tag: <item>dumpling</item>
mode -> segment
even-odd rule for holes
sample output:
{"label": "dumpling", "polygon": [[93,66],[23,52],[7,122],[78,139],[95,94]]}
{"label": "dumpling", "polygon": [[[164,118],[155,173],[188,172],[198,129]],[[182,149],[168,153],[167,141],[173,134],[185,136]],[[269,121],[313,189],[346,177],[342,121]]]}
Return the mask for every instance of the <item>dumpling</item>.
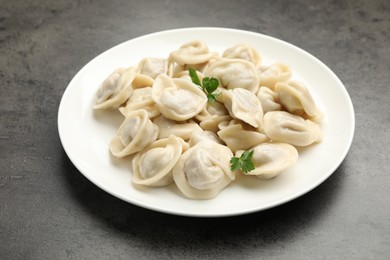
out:
{"label": "dumpling", "polygon": [[271,111],[277,111],[281,110],[281,105],[277,102],[278,98],[278,96],[274,91],[267,87],[260,87],[258,93],[257,91],[257,96],[260,101],[264,113]]}
{"label": "dumpling", "polygon": [[188,142],[189,146],[191,147],[203,141],[211,141],[219,144],[223,144],[222,143],[216,134],[210,131],[206,131],[200,130],[202,131],[194,131],[191,135]]}
{"label": "dumpling", "polygon": [[133,111],[127,114],[125,119],[119,128],[117,132],[115,137],[111,140],[110,145],[110,149],[113,155],[120,158],[138,152],[142,150],[147,146],[156,140],[159,132],[157,125],[153,124],[148,117],[146,110],[141,109],[139,110]]}
{"label": "dumpling", "polygon": [[201,112],[194,117],[199,121],[202,121],[216,115],[217,116],[223,116],[228,115],[228,111],[227,110],[223,104],[218,102],[209,102]]}
{"label": "dumpling", "polygon": [[137,73],[136,73],[135,77],[131,85],[132,85],[133,89],[141,88],[149,86],[152,86],[154,82],[154,79],[146,75],[141,74]]}
{"label": "dumpling", "polygon": [[[177,73],[174,78],[178,78],[185,79],[191,82],[192,82],[192,80],[189,74],[189,70],[187,69],[188,70],[184,70]],[[202,73],[196,70],[197,75],[201,82],[202,82],[202,81],[204,77]]]}
{"label": "dumpling", "polygon": [[258,70],[259,72],[260,85],[263,86],[270,87],[268,88],[274,89],[276,83],[279,82],[284,82],[290,79],[292,75],[292,73],[290,67],[284,64],[280,63],[276,63],[269,66],[260,66]]}
{"label": "dumpling", "polygon": [[126,101],[132,92],[132,87],[131,85],[134,79],[136,74],[134,68],[130,67],[131,68],[121,68],[117,69],[112,73],[104,81],[98,90],[95,96],[95,104],[92,108],[96,109],[117,108]]}
{"label": "dumpling", "polygon": [[209,140],[205,140],[198,143],[183,153],[173,170],[173,175],[174,181],[181,192],[187,197],[193,199],[210,199],[214,197],[231,182],[235,179],[235,175],[230,169],[230,160],[233,155],[229,148],[225,146]]}
{"label": "dumpling", "polygon": [[144,57],[138,65],[138,67],[137,72],[141,74],[146,75],[154,79],[159,75],[162,74],[167,74],[168,72],[168,63],[167,59],[159,58],[145,58]]}
{"label": "dumpling", "polygon": [[255,94],[245,89],[240,88],[236,88],[231,90],[226,90],[222,92],[220,99],[228,110],[230,114],[233,118],[239,119],[252,126],[259,129],[262,129],[263,112],[261,104],[259,100]]}
{"label": "dumpling", "polygon": [[278,142],[288,143],[297,146],[306,146],[321,140],[321,133],[319,125],[309,120],[306,120],[299,116],[290,114],[290,113],[283,111],[273,111],[267,112],[264,116],[264,133],[272,140]]}
{"label": "dumpling", "polygon": [[257,50],[252,47],[252,46],[245,44],[238,44],[230,48],[226,49],[222,55],[222,57],[232,59],[243,59],[248,61],[252,63],[256,66],[258,66],[261,62],[261,57]]}
{"label": "dumpling", "polygon": [[208,48],[206,44],[203,42],[196,40],[185,43],[179,49],[174,51],[170,53],[169,58],[171,60],[175,62],[180,65],[195,64],[201,64],[206,62],[212,58],[214,56],[218,54],[214,53],[210,53]]}
{"label": "dumpling", "polygon": [[[297,149],[293,146],[285,143],[280,143],[275,142],[271,143],[263,143],[256,146],[252,148],[253,152],[252,161],[255,167],[255,169],[245,174],[250,175],[254,175],[260,178],[265,179],[269,179],[274,177],[279,174],[284,170],[290,167],[297,161],[298,157],[298,153]],[[235,155],[239,157],[243,151],[238,151]]]}
{"label": "dumpling", "polygon": [[144,87],[142,88],[134,89],[133,92],[126,103],[126,106],[124,107],[119,108],[120,112],[126,117],[126,116],[129,112],[141,109],[145,109],[147,111],[148,115],[149,118],[153,118],[161,114],[157,106],[151,97],[152,89],[151,87]]}
{"label": "dumpling", "polygon": [[191,80],[190,76],[189,75],[189,68],[191,68],[195,69],[197,73],[200,80],[202,80],[204,76],[203,75],[204,69],[209,65],[209,61],[204,63],[199,64],[183,65],[179,65],[173,62],[170,63],[168,70],[168,75],[173,78],[186,78],[190,80]]}
{"label": "dumpling", "polygon": [[216,133],[219,131],[218,126],[221,122],[225,121],[229,121],[233,119],[232,118],[230,115],[220,116],[214,115],[210,117],[206,119],[205,119],[199,123],[200,127],[204,130],[206,131],[210,131],[214,133]]}
{"label": "dumpling", "polygon": [[236,120],[231,120],[230,122],[226,121],[220,123],[219,126],[221,130],[217,133],[220,139],[222,139],[230,149],[234,152],[238,150],[246,150],[256,145],[267,141],[267,137],[263,134],[257,131],[253,128],[247,125],[242,124]]}
{"label": "dumpling", "polygon": [[195,122],[176,122],[172,120],[166,118],[162,115],[161,115],[155,119],[154,118],[153,123],[157,125],[160,129],[158,139],[166,138],[172,134],[185,140],[188,140],[193,132],[196,131],[202,131],[202,128]]}
{"label": "dumpling", "polygon": [[218,124],[223,121],[229,120],[232,118],[231,117],[228,112],[224,105],[218,102],[208,102],[206,106],[199,114],[195,116],[195,119],[199,121],[199,124],[202,129],[216,133],[219,129],[218,128]]}
{"label": "dumpling", "polygon": [[136,154],[132,161],[133,174],[132,181],[137,184],[149,186],[164,186],[173,182],[172,170],[181,156],[182,152],[188,149],[188,145],[181,138],[171,135],[167,138],[161,139],[154,142],[144,150]]}
{"label": "dumpling", "polygon": [[278,95],[281,103],[290,113],[295,114],[302,116],[306,115],[312,120],[316,121],[320,121],[322,117],[322,113],[318,109],[309,91],[303,84],[296,81],[289,81],[284,83],[282,82],[277,83],[275,87],[275,91]]}
{"label": "dumpling", "polygon": [[259,78],[257,74],[255,66],[250,62],[246,60],[240,59],[222,59],[213,63],[206,68],[204,74],[209,77],[213,77],[217,78],[222,86],[227,89],[242,88],[250,91],[256,93],[259,87]]}
{"label": "dumpling", "polygon": [[207,102],[207,97],[203,91],[195,84],[185,79],[173,79],[163,74],[162,74],[156,78],[152,88],[152,98],[163,115],[170,119],[178,121],[183,121],[193,117],[203,110]]}

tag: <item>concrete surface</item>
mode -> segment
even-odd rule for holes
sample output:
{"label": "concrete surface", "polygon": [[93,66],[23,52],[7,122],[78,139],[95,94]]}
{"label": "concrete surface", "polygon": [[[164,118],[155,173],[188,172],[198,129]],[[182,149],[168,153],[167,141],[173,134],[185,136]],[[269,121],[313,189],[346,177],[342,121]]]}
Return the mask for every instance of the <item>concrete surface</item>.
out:
{"label": "concrete surface", "polygon": [[[254,259],[262,258],[289,259],[385,259],[390,257],[390,171],[388,167],[390,148],[389,142],[390,114],[390,1],[131,1],[94,1],[0,0],[0,23],[0,255],[1,259]],[[194,26],[211,26],[243,29],[270,35],[292,43],[315,55],[331,68],[344,83],[353,101],[356,115],[356,130],[353,145],[344,162],[330,178],[311,192],[287,204],[262,212],[239,217],[208,219],[173,216],[150,211],[124,202],[104,192],[83,177],[68,159],[59,140],[56,122],[59,102],[68,83],[79,69],[96,55],[117,44],[135,37],[160,30]]]}

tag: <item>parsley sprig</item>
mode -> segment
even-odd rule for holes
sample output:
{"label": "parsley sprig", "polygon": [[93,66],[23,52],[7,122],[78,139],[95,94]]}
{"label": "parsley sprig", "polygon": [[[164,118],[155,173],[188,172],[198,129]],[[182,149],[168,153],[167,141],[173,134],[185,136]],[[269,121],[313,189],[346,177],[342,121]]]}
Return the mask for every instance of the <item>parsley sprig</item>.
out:
{"label": "parsley sprig", "polygon": [[244,174],[249,172],[250,171],[255,169],[252,159],[253,153],[255,151],[251,150],[253,151],[244,151],[240,157],[232,157],[230,161],[231,171],[239,170],[240,169]]}
{"label": "parsley sprig", "polygon": [[199,86],[202,90],[207,96],[209,102],[215,102],[220,94],[212,93],[218,88],[219,84],[219,83],[218,79],[211,77],[212,78],[208,77],[203,78],[202,83],[201,82],[197,74],[195,69],[191,68],[189,68],[189,74],[193,83]]}

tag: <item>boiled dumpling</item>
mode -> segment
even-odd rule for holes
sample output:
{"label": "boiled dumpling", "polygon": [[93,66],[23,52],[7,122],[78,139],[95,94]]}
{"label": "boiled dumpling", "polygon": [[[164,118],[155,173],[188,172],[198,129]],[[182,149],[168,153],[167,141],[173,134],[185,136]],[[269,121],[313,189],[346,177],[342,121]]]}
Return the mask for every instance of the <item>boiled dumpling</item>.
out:
{"label": "boiled dumpling", "polygon": [[163,74],[162,74],[156,78],[152,88],[152,98],[157,105],[161,113],[167,118],[178,121],[183,121],[191,118],[198,114],[206,105],[207,101],[207,97],[203,91],[195,84],[185,79],[173,79]]}
{"label": "boiled dumpling", "polygon": [[110,149],[113,155],[121,158],[128,155],[135,153],[142,150],[147,146],[156,140],[158,135],[159,130],[157,126],[151,122],[146,111],[146,110],[141,109],[139,110],[133,111],[127,114],[124,121],[119,128],[117,132],[115,137],[111,140],[110,145]]}
{"label": "boiled dumpling", "polygon": [[120,111],[125,117],[129,112],[141,109],[145,109],[147,111],[148,115],[149,118],[153,118],[161,114],[157,106],[151,97],[152,89],[151,87],[144,87],[142,88],[134,89],[133,92],[126,103],[126,106],[124,107],[119,108]]}
{"label": "boiled dumpling", "polygon": [[136,110],[141,109],[145,109],[148,113],[149,118],[152,118],[160,114],[159,110],[154,102],[151,98],[151,87],[154,82],[153,78],[142,74],[136,73],[135,77],[131,85],[133,90],[124,107],[120,107],[119,110],[125,117],[127,113]]}
{"label": "boiled dumpling", "polygon": [[256,66],[258,66],[261,62],[261,57],[257,50],[252,47],[252,46],[245,44],[238,44],[230,48],[226,49],[222,55],[222,57],[226,58],[235,59],[243,59],[248,61],[252,63]]}
{"label": "boiled dumpling", "polygon": [[226,121],[220,123],[218,128],[222,129],[217,133],[220,139],[222,139],[230,149],[234,152],[238,150],[246,150],[256,145],[266,141],[267,137],[263,134],[257,131],[253,128],[248,125],[244,125],[244,123],[241,123],[236,120],[231,120],[230,122]]}
{"label": "boiled dumpling", "polygon": [[282,111],[273,111],[267,112],[264,116],[264,132],[272,141],[287,143],[298,146],[306,146],[321,140],[321,134],[320,130],[319,125],[309,120],[306,120],[299,116],[290,114],[290,113]]}
{"label": "boiled dumpling", "polygon": [[168,72],[168,62],[166,59],[160,58],[145,58],[138,64],[138,68],[137,71],[141,74],[146,75],[154,79],[159,75],[162,74],[167,74]]}
{"label": "boiled dumpling", "polygon": [[204,109],[198,114],[194,117],[199,121],[202,121],[209,118],[213,116],[224,116],[229,114],[227,110],[223,104],[218,102],[208,102]]}
{"label": "boiled dumpling", "polygon": [[111,107],[115,108],[118,107],[126,101],[132,92],[132,87],[131,85],[134,79],[136,74],[134,68],[130,67],[131,68],[121,68],[117,69],[112,73],[109,76],[102,84],[98,90],[95,97],[95,102],[94,109],[105,109]]}
{"label": "boiled dumpling", "polygon": [[172,134],[185,140],[188,140],[193,132],[196,131],[202,131],[202,129],[197,123],[192,121],[188,122],[176,122],[172,120],[166,118],[162,115],[161,115],[153,120],[153,122],[160,128],[158,139],[165,138]]}
{"label": "boiled dumpling", "polygon": [[229,115],[221,116],[214,115],[210,117],[206,119],[205,119],[199,123],[200,127],[204,130],[206,131],[210,131],[214,133],[216,133],[219,131],[218,126],[221,122],[225,121],[229,121],[233,118]]}
{"label": "boiled dumpling", "polygon": [[259,100],[256,95],[249,91],[245,89],[240,88],[236,88],[231,90],[226,90],[222,92],[220,99],[222,101],[232,117],[243,121],[256,128],[260,129],[262,128],[263,112],[261,104]]}
{"label": "boiled dumpling", "polygon": [[223,121],[229,120],[232,118],[231,117],[228,112],[224,105],[218,102],[208,102],[205,108],[197,115],[195,117],[199,122],[200,127],[205,130],[214,132],[215,133],[219,130],[218,128],[218,124]]}
{"label": "boiled dumpling", "polygon": [[[285,143],[280,143],[275,142],[271,143],[263,143],[256,146],[252,148],[253,152],[252,161],[255,167],[255,169],[245,174],[250,175],[254,175],[260,178],[265,179],[269,179],[274,177],[292,165],[297,161],[298,157],[298,153],[297,149],[293,146]],[[236,156],[240,157],[243,151],[237,151]]]}
{"label": "boiled dumpling", "polygon": [[219,144],[223,144],[222,143],[216,134],[210,131],[205,131],[201,130],[199,131],[194,131],[191,135],[189,139],[188,143],[190,146],[191,147],[203,141],[211,141]]}
{"label": "boiled dumpling", "polygon": [[135,76],[134,81],[133,79],[132,85],[133,89],[141,88],[149,86],[152,86],[154,82],[154,79],[149,76],[137,73]]}
{"label": "boiled dumpling", "polygon": [[257,96],[260,101],[264,113],[271,111],[277,111],[281,110],[281,105],[277,102],[278,98],[278,96],[274,91],[267,87],[260,87],[258,93],[257,91]]}
{"label": "boiled dumpling", "polygon": [[180,65],[195,64],[201,64],[206,62],[216,55],[216,53],[210,53],[208,48],[206,44],[203,42],[196,40],[188,42],[182,45],[178,50],[171,52],[169,58],[173,61]]}
{"label": "boiled dumpling", "polygon": [[320,121],[322,117],[322,113],[318,109],[308,89],[302,84],[298,82],[294,81],[289,81],[284,83],[282,82],[276,83],[275,90],[279,97],[281,104],[291,113],[296,114],[302,116],[307,115],[311,119],[316,121]]}
{"label": "boiled dumpling", "polygon": [[203,75],[205,68],[209,65],[210,61],[207,62],[199,64],[181,65],[174,63],[176,62],[171,62],[169,65],[168,71],[168,75],[173,78],[186,78],[190,80],[191,80],[190,76],[189,75],[189,68],[195,69],[201,81],[202,80],[204,76]]}
{"label": "boiled dumpling", "polygon": [[241,88],[248,90],[254,93],[256,93],[259,87],[259,78],[257,74],[255,66],[251,62],[241,59],[222,59],[213,63],[206,68],[204,74],[209,77],[213,77],[217,78],[222,86],[228,89]]}
{"label": "boiled dumpling", "polygon": [[183,153],[173,170],[173,175],[174,181],[181,192],[187,197],[193,199],[210,199],[214,197],[231,182],[235,179],[235,175],[230,171],[230,160],[233,155],[229,148],[225,146],[209,140],[205,140],[198,143]]}
{"label": "boiled dumpling", "polygon": [[133,176],[132,181],[137,184],[149,186],[164,186],[173,182],[172,174],[172,170],[181,156],[182,152],[188,148],[188,144],[186,143],[180,138],[173,135],[171,135],[167,138],[161,139],[154,142],[144,150],[139,152],[132,160]]}
{"label": "boiled dumpling", "polygon": [[[187,69],[182,71],[181,71],[176,74],[175,77],[176,78],[180,78],[185,79],[192,82],[192,80],[189,74],[189,70]],[[204,75],[200,72],[197,70],[196,71],[197,75],[201,82],[202,82],[202,81],[204,77]]]}
{"label": "boiled dumpling", "polygon": [[266,86],[272,89],[274,89],[276,83],[279,82],[283,82],[288,80],[291,78],[292,74],[289,66],[286,65],[281,63],[276,63],[269,66],[260,66],[258,70],[259,72],[260,85],[262,86]]}

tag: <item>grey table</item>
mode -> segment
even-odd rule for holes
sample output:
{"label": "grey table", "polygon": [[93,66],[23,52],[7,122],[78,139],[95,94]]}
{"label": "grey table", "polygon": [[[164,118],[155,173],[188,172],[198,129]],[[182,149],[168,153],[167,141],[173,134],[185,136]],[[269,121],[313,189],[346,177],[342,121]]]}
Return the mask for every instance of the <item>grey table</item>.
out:
{"label": "grey table", "polygon": [[[238,258],[313,259],[323,258],[336,259],[385,259],[390,257],[390,172],[388,167],[390,147],[389,143],[390,113],[390,1],[167,1],[49,1],[45,0],[21,1],[0,0],[0,159],[0,259],[167,259],[200,258],[213,259]],[[119,43],[148,33],[174,28],[196,26],[230,27],[258,32],[279,38],[301,47],[319,58],[333,70],[344,83],[352,99],[356,115],[356,130],[353,144],[345,160],[332,176],[311,192],[282,206],[249,215],[225,218],[195,218],[174,216],[147,210],[124,202],[106,193],[87,180],[72,164],[65,153],[59,140],[56,122],[59,102],[68,83],[81,67],[98,54]]]}

